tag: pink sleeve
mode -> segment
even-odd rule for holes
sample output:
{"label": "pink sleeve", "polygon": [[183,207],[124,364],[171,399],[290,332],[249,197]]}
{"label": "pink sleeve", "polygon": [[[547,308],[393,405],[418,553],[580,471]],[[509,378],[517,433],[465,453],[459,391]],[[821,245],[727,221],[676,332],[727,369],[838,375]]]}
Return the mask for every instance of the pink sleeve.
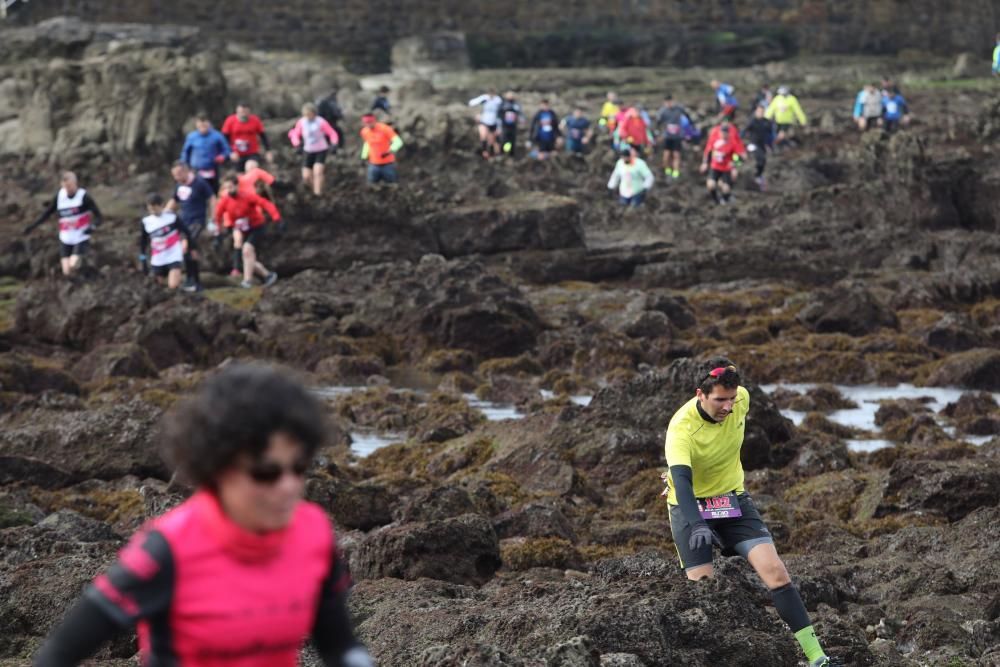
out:
{"label": "pink sleeve", "polygon": [[321,128],[322,130],[330,140],[332,145],[339,145],[339,137],[337,133],[330,124],[326,120],[321,118]]}
{"label": "pink sleeve", "polygon": [[303,120],[299,119],[293,128],[288,132],[288,136],[293,146],[297,148],[301,143]]}

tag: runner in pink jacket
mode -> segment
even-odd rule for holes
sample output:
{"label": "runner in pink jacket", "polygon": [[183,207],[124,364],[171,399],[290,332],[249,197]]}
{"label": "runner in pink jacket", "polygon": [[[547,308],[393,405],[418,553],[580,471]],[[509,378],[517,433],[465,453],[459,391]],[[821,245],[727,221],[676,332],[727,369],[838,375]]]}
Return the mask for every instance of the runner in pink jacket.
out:
{"label": "runner in pink jacket", "polygon": [[136,624],[143,666],[150,667],[296,667],[303,643],[310,637],[327,667],[374,667],[369,654],[353,635],[346,603],[350,580],[330,522],[321,508],[302,499],[306,472],[324,433],[322,410],[306,389],[283,374],[262,366],[236,365],[209,380],[199,393],[166,419],[165,444],[182,477],[198,487],[194,494],[179,506],[146,524],[123,548],[116,562],[95,580],[41,649],[34,662],[37,667],[74,666],[95,653],[102,643]]}
{"label": "runner in pink jacket", "polygon": [[325,160],[331,151],[335,152],[339,142],[339,137],[336,131],[323,117],[318,115],[316,105],[307,102],[302,108],[302,116],[288,134],[293,146],[303,152],[302,174],[303,182],[311,186],[315,195],[321,195],[323,187]]}

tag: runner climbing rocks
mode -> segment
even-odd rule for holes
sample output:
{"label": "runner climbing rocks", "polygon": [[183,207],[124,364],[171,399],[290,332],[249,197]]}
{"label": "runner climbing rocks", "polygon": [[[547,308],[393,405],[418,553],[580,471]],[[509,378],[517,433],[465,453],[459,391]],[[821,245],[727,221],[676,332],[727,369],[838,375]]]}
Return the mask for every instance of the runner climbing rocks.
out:
{"label": "runner climbing rocks", "polygon": [[391,126],[384,123],[379,122],[373,114],[367,114],[362,118],[363,126],[360,132],[363,143],[361,154],[361,160],[367,160],[367,180],[371,185],[381,182],[390,183],[396,183],[398,179],[396,168],[396,154],[403,146],[402,140]]}
{"label": "runner climbing rocks", "polygon": [[619,201],[625,206],[635,208],[640,206],[644,201],[647,193],[654,183],[654,177],[646,162],[639,157],[631,146],[623,146],[620,157],[608,182],[608,188],[613,191],[617,188],[619,195]]}
{"label": "runner climbing rocks", "polygon": [[171,173],[175,182],[174,194],[167,204],[167,210],[176,211],[179,206],[180,220],[186,231],[182,239],[184,250],[184,263],[187,280],[182,288],[186,291],[201,291],[200,272],[200,254],[199,239],[206,226],[206,220],[209,213],[209,204],[214,195],[211,186],[185,163],[178,161],[172,166]]}
{"label": "runner climbing rocks", "polygon": [[468,101],[468,107],[481,107],[477,120],[477,127],[480,144],[480,153],[485,160],[500,154],[501,149],[498,139],[500,115],[504,100],[499,96],[494,88],[490,88],[486,93]]}
{"label": "runner climbing rocks", "polygon": [[807,125],[807,119],[796,96],[791,93],[788,87],[782,86],[778,88],[777,93],[768,106],[765,113],[766,119],[775,121],[777,133],[774,143],[777,150],[787,141],[791,141],[791,131],[796,122],[803,127]]}
{"label": "runner climbing rocks", "polygon": [[62,186],[37,219],[24,229],[24,234],[28,234],[44,222],[54,213],[58,214],[61,267],[62,275],[71,279],[81,267],[83,258],[89,252],[90,231],[100,225],[102,218],[97,204],[84,188],[80,187],[75,173],[68,171],[62,174],[61,181]]}
{"label": "runner climbing rocks", "polygon": [[250,106],[244,103],[237,104],[235,113],[226,118],[220,131],[227,138],[232,149],[230,157],[231,161],[237,164],[240,171],[244,168],[246,161],[252,159],[260,162],[259,150],[261,145],[265,148],[265,156],[268,163],[273,163],[274,159],[263,123],[257,115],[252,114]]}
{"label": "runner climbing rocks", "polygon": [[262,212],[266,212],[275,224],[281,221],[281,214],[272,202],[255,194],[240,192],[239,179],[234,173],[224,179],[223,195],[215,209],[214,216],[216,223],[234,227],[234,247],[241,250],[243,262],[243,280],[240,287],[249,288],[254,286],[253,280],[255,275],[262,279],[264,286],[272,286],[278,278],[276,273],[267,269],[259,259],[266,232],[266,222]]}
{"label": "runner climbing rocks", "polygon": [[737,132],[726,117],[709,134],[703,154],[703,159],[700,169],[700,173],[707,173],[706,186],[709,194],[716,203],[725,204],[729,202],[734,178],[733,174],[734,170],[733,162],[736,155],[746,159],[746,150]]}
{"label": "runner climbing rocks", "polygon": [[657,116],[657,126],[663,143],[663,167],[665,175],[674,180],[679,179],[683,147],[685,119],[690,120],[685,109],[674,101],[672,95],[667,94]]}
{"label": "runner climbing rocks", "polygon": [[339,136],[333,128],[323,117],[319,116],[316,104],[307,103],[301,108],[302,116],[287,134],[294,148],[301,149],[303,155],[301,172],[303,183],[310,186],[314,195],[320,196],[323,190],[325,170],[325,162],[331,148],[339,144]]}
{"label": "runner climbing rocks", "polygon": [[678,409],[669,422],[665,442],[665,455],[669,471],[664,474],[671,530],[682,568],[690,581],[713,577],[713,543],[718,544],[724,555],[738,555],[748,561],[770,592],[775,609],[793,633],[811,667],[831,667],[836,663],[824,653],[802,600],[775,548],[773,540],[744,484],[744,474],[740,457],[750,409],[750,395],[732,361],[715,357],[702,366],[691,380],[696,395]]}
{"label": "runner climbing rocks", "polygon": [[139,261],[141,270],[145,273],[151,272],[160,284],[165,280],[169,289],[175,289],[180,286],[184,264],[184,254],[183,238],[187,236],[187,228],[172,211],[165,210],[165,202],[159,194],[150,194],[145,201],[148,215],[141,219],[141,229],[139,237]]}

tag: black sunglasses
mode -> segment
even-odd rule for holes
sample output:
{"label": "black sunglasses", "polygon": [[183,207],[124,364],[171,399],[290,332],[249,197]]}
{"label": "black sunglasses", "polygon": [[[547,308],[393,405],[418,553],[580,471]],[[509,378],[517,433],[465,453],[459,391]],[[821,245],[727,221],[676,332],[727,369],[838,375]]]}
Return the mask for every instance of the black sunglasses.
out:
{"label": "black sunglasses", "polygon": [[272,485],[279,481],[286,472],[289,472],[297,477],[303,477],[310,466],[310,462],[306,460],[298,460],[289,467],[284,466],[278,463],[270,461],[265,462],[263,461],[257,462],[245,469],[253,481],[260,484]]}

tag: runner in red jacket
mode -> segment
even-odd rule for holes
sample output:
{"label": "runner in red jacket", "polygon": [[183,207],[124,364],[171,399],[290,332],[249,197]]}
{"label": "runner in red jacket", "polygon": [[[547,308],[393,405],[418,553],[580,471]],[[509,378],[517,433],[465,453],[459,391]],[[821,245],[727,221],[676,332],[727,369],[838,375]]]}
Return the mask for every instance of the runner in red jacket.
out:
{"label": "runner in red jacket", "polygon": [[734,157],[739,156],[746,159],[746,149],[736,129],[727,118],[723,118],[719,125],[712,129],[708,137],[703,154],[703,159],[700,169],[701,173],[708,173],[706,184],[709,194],[716,203],[725,204],[729,202],[732,184],[735,175],[734,164]]}
{"label": "runner in red jacket", "polygon": [[234,248],[242,250],[243,264],[243,280],[240,286],[247,288],[253,287],[253,280],[255,273],[262,278],[264,286],[272,286],[278,278],[276,273],[267,269],[258,259],[258,252],[264,240],[267,225],[262,212],[267,212],[274,223],[281,221],[281,214],[272,202],[256,194],[240,192],[239,179],[234,173],[226,177],[223,183],[223,195],[215,209],[214,218],[217,225],[221,222],[223,226],[233,228],[233,240]]}
{"label": "runner in red jacket", "polygon": [[260,161],[259,148],[262,144],[266,151],[265,156],[269,164],[273,162],[273,157],[263,123],[258,116],[251,113],[251,107],[247,104],[242,103],[237,106],[235,114],[228,116],[221,129],[222,134],[226,136],[232,149],[230,157],[233,162],[237,162],[240,170],[244,169],[246,161],[253,159]]}

